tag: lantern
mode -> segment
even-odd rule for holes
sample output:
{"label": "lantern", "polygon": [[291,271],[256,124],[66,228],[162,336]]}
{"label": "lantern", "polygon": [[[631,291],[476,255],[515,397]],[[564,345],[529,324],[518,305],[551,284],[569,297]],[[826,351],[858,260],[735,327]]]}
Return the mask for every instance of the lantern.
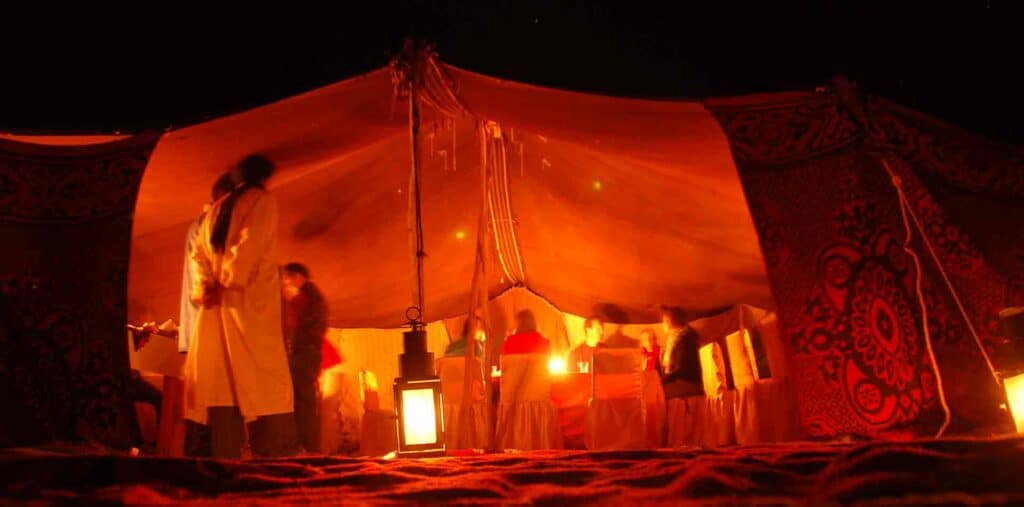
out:
{"label": "lantern", "polygon": [[560,356],[551,356],[548,362],[548,369],[550,374],[557,375],[563,374],[567,373],[567,366],[565,358]]}
{"label": "lantern", "polygon": [[413,321],[413,329],[403,334],[404,353],[400,355],[400,377],[395,379],[394,388],[398,438],[398,457],[422,457],[443,456],[446,452],[440,378],[435,374],[433,354],[426,351],[426,333],[418,322]]}
{"label": "lantern", "polygon": [[1024,306],[1003,309],[999,314],[1000,333],[1006,338],[1010,349],[1008,355],[1017,360],[1014,370],[1009,372],[1000,372],[1003,379],[1003,384],[1007,399],[1007,406],[1014,420],[1016,431],[1024,434],[1024,370],[1020,366],[1019,361],[1024,358]]}
{"label": "lantern", "polygon": [[1010,412],[1013,417],[1017,433],[1024,433],[1024,373],[1009,377],[1004,378],[1003,382]]}

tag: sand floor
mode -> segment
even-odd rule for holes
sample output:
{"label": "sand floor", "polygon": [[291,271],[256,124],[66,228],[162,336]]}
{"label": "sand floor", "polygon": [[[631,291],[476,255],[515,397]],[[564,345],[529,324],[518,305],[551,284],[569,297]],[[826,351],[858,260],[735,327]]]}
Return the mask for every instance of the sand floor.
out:
{"label": "sand floor", "polygon": [[2,503],[105,502],[140,504],[205,504],[227,502],[282,504],[385,505],[417,504],[470,505],[538,505],[563,506],[587,504],[622,505],[678,504],[701,505],[980,505],[1024,504],[1024,438],[958,439],[846,444],[793,444],[735,447],[712,450],[687,449],[607,452],[554,451],[411,460],[314,457],[273,460],[227,461],[91,454],[77,455],[7,450],[0,453],[0,476],[3,482]]}

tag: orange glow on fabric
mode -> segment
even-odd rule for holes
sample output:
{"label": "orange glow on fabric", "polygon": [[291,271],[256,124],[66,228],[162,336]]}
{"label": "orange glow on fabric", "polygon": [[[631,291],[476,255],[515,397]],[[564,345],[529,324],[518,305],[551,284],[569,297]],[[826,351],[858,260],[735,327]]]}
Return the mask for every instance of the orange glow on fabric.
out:
{"label": "orange glow on fabric", "polygon": [[1020,374],[1015,376],[1004,379],[1004,385],[1011,413],[1014,419],[1017,433],[1024,433],[1024,374]]}
{"label": "orange glow on fabric", "polygon": [[402,413],[406,445],[415,445],[432,444],[438,442],[438,429],[436,425],[436,416],[434,402],[434,389],[414,389],[402,391]]}

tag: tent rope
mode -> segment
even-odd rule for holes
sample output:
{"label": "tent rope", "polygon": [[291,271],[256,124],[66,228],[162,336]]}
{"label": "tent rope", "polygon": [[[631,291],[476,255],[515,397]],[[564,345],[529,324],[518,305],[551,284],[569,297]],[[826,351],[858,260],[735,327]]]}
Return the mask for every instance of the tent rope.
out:
{"label": "tent rope", "polygon": [[[904,248],[914,260],[917,273],[917,294],[921,305],[926,345],[937,379],[939,394],[947,419],[939,432],[939,437],[947,428],[951,417],[942,384],[940,368],[936,360],[927,324],[927,309],[921,287],[922,272],[919,259],[916,254],[910,247],[910,225],[912,221],[939,272],[986,364],[997,385],[1003,384],[957,292],[914,209],[902,188],[902,180],[893,170],[884,155],[878,156],[898,194],[903,221],[907,229],[908,235]],[[871,121],[871,112],[858,87],[840,75],[835,78],[836,89],[839,100],[869,136],[870,141],[878,147],[882,153],[889,153],[893,151],[886,139],[886,134]],[[911,220],[907,220],[908,214]]]}
{"label": "tent rope", "polygon": [[970,333],[995,380],[1001,384],[998,374],[970,317],[951,280],[937,254],[911,204],[902,189],[902,180],[893,171],[887,161],[883,159],[882,162],[897,189],[902,205],[911,218],[931,257],[938,269],[946,286],[967,326]]}
{"label": "tent rope", "polygon": [[[882,159],[882,163],[889,175],[898,195],[902,219],[905,229],[905,238],[903,246],[904,251],[912,258],[915,268],[915,290],[919,301],[922,314],[923,330],[925,344],[936,379],[937,388],[939,399],[944,415],[944,422],[935,435],[936,438],[941,437],[948,428],[951,422],[951,412],[946,398],[941,371],[934,352],[928,324],[928,311],[922,288],[922,280],[923,276],[921,264],[919,258],[910,246],[913,234],[911,223],[907,218],[909,212],[912,217],[913,213],[902,188],[901,179],[892,170],[886,160]],[[918,224],[918,229],[926,243],[928,242]]]}

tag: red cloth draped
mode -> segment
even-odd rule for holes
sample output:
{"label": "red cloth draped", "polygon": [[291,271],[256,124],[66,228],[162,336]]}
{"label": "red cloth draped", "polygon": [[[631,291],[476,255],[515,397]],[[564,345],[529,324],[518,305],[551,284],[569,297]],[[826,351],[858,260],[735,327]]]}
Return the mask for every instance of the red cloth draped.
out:
{"label": "red cloth draped", "polygon": [[339,352],[329,341],[325,339],[322,346],[322,350],[321,371],[325,370],[340,364],[343,362],[343,358]]}

